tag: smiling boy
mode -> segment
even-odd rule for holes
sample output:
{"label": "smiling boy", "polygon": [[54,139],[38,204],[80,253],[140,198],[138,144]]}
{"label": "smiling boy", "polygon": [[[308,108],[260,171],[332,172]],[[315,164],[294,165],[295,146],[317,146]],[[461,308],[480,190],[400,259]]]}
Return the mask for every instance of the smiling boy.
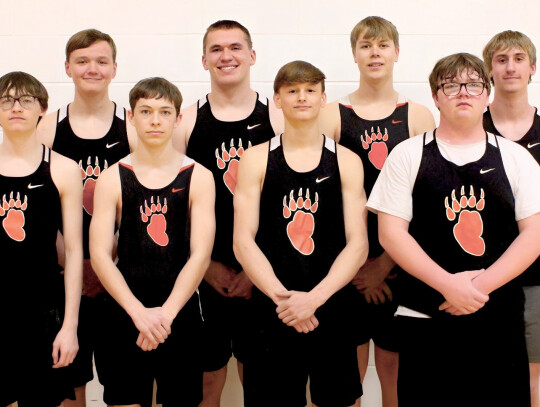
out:
{"label": "smiling boy", "polygon": [[[85,391],[86,383],[93,379],[93,355],[97,339],[95,335],[100,324],[97,318],[99,300],[95,297],[104,290],[91,267],[88,243],[88,232],[93,212],[93,195],[97,179],[102,171],[127,155],[135,145],[135,136],[132,126],[127,126],[126,110],[109,99],[109,86],[116,73],[116,46],[112,38],[107,34],[94,29],[86,29],[75,34],[67,41],[66,48],[65,72],[72,79],[75,87],[75,93],[73,102],[44,117],[39,126],[37,134],[42,143],[79,164],[83,187],[83,242],[84,246],[83,293],[81,301],[80,322],[78,330],[80,341],[80,351],[74,363],[70,368],[76,395],[76,401],[66,401],[66,407],[84,407],[86,403]],[[59,238],[60,255],[62,251],[62,240]]]}
{"label": "smiling boy", "polygon": [[[177,87],[162,78],[148,78],[137,83],[130,93],[131,110],[128,117],[137,130],[138,147],[134,152],[106,170],[98,180],[95,196],[95,209],[90,231],[92,264],[109,295],[105,302],[100,331],[101,342],[96,351],[96,363],[103,370],[100,380],[104,386],[104,401],[110,405],[151,406],[153,383],[156,378],[161,403],[165,406],[183,406],[196,407],[202,399],[202,372],[200,348],[201,334],[201,318],[198,297],[195,292],[208,265],[214,236],[214,187],[212,177],[208,170],[172,147],[172,133],[180,122],[181,95]],[[114,242],[115,226],[119,228],[117,264],[111,255]]]}
{"label": "smiling boy", "polygon": [[238,362],[238,371],[242,380],[242,364],[249,346],[245,335],[248,300],[251,296],[252,285],[234,255],[232,247],[233,223],[233,197],[236,185],[239,160],[246,149],[267,141],[282,130],[282,115],[269,100],[250,88],[250,70],[257,60],[249,30],[239,23],[231,20],[221,20],[209,25],[204,36],[202,62],[204,69],[210,73],[211,92],[199,101],[183,110],[183,120],[175,134],[175,146],[206,167],[213,173],[216,187],[216,236],[211,262],[200,288],[204,318],[205,362],[204,400],[201,407],[218,407],[227,373],[227,364],[233,353]]}

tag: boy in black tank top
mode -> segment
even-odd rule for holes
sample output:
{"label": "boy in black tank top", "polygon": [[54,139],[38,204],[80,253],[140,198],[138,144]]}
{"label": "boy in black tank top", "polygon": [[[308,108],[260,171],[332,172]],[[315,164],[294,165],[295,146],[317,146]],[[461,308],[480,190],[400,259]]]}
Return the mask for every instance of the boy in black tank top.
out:
{"label": "boy in black tank top", "polygon": [[[435,127],[432,115],[427,108],[408,100],[393,88],[393,69],[399,55],[399,35],[395,26],[384,18],[371,16],[362,20],[353,28],[350,38],[353,55],[360,73],[359,87],[352,93],[328,105],[321,111],[321,125],[323,132],[354,152],[362,159],[365,173],[364,186],[368,197],[388,155],[396,145],[409,138]],[[355,306],[362,308],[362,319],[356,322],[357,330],[359,365],[362,381],[367,371],[370,339],[374,342],[378,377],[381,385],[383,407],[397,407],[397,395],[398,342],[394,314],[396,305],[387,282],[395,263],[379,244],[377,216],[369,212],[368,218],[369,258],[352,281],[358,291]]]}
{"label": "boy in black tank top", "polygon": [[400,359],[398,391],[399,406],[462,406],[496,405],[530,406],[529,385],[523,316],[523,292],[516,278],[538,257],[540,233],[540,167],[523,148],[502,138],[486,133],[482,125],[482,116],[489,99],[489,77],[481,60],[472,55],[463,53],[449,56],[438,61],[429,77],[434,102],[441,114],[440,125],[436,130],[403,142],[395,148],[378,178],[368,202],[369,208],[378,211],[381,243],[402,269],[396,278],[395,296],[399,305],[397,312],[400,328]]}
{"label": "boy in black tank top", "polygon": [[[6,311],[3,320],[4,333],[0,341],[3,350],[0,365],[7,374],[0,388],[0,406],[18,402],[18,406],[57,406],[67,397],[74,397],[67,366],[73,362],[78,349],[77,332],[78,314],[82,281],[82,219],[80,208],[82,201],[82,188],[76,164],[39,143],[36,137],[36,126],[39,118],[45,114],[48,104],[48,94],[42,84],[31,75],[21,72],[12,72],[0,78],[0,125],[3,130],[3,141],[0,145],[0,216],[1,220],[0,237],[3,273],[0,306]],[[56,249],[56,235],[62,224],[65,237],[65,271],[63,276],[59,273]]]}
{"label": "boy in black tank top", "polygon": [[[95,297],[104,290],[90,264],[88,241],[88,232],[93,211],[93,194],[97,179],[101,172],[127,155],[134,144],[133,127],[129,126],[130,132],[129,141],[124,108],[119,107],[109,99],[109,86],[116,73],[116,47],[112,37],[93,28],[75,33],[67,42],[65,67],[67,75],[72,78],[75,86],[75,96],[73,102],[46,116],[40,123],[38,130],[38,136],[43,143],[54,150],[78,163],[83,184],[83,240],[84,256],[83,279],[83,293],[78,332],[80,340],[80,351],[74,363],[70,368],[77,398],[76,402],[67,402],[65,407],[85,407],[85,384],[93,379],[93,364],[92,360],[96,341],[95,333],[99,327],[98,314],[98,301]],[[61,239],[59,239],[59,249],[61,258]]]}
{"label": "boy in black tank top", "polygon": [[[198,298],[195,292],[209,263],[215,227],[214,214],[214,185],[210,172],[172,147],[172,132],[180,121],[181,94],[174,85],[162,78],[151,78],[140,81],[131,91],[129,119],[138,131],[138,149],[103,173],[96,186],[95,210],[90,231],[90,245],[92,264],[109,295],[105,301],[99,344],[96,350],[96,365],[101,367],[100,381],[104,386],[104,401],[110,405],[125,405],[130,404],[151,405],[154,378],[158,387],[158,397],[163,406],[198,406],[202,398],[202,368],[200,347],[202,323]],[[119,226],[118,261],[116,265],[111,254],[114,244],[115,226]]]}
{"label": "boy in black tank top", "polygon": [[211,91],[207,96],[182,111],[183,119],[175,135],[175,145],[213,173],[216,189],[216,235],[211,262],[200,288],[201,299],[204,317],[204,365],[205,371],[203,407],[219,407],[221,395],[227,374],[227,364],[233,353],[237,360],[239,374],[242,379],[242,365],[249,345],[246,340],[246,316],[252,285],[234,255],[232,248],[233,222],[233,199],[236,183],[239,160],[246,149],[269,140],[282,129],[282,114],[266,99],[250,88],[250,67],[255,63],[256,57],[248,30],[236,21],[222,20],[209,25],[203,40],[203,67],[210,72]]}
{"label": "boy in black tank top", "polygon": [[245,363],[244,400],[246,406],[306,406],[306,381],[310,377],[312,405],[340,407],[357,405],[361,392],[355,344],[347,322],[351,314],[348,308],[354,289],[348,284],[367,256],[367,240],[364,219],[363,169],[359,157],[319,133],[317,124],[319,111],[325,102],[324,73],[304,61],[294,61],[282,67],[274,82],[274,102],[282,109],[285,119],[285,132],[266,143],[249,150],[241,162],[235,198],[235,219],[234,244],[235,254],[255,285],[252,308],[253,327],[250,354]]}
{"label": "boy in black tank top", "polygon": [[[529,104],[528,93],[528,85],[536,69],[536,49],[531,40],[524,34],[514,31],[505,31],[495,35],[484,48],[483,57],[495,90],[494,99],[484,114],[484,128],[491,133],[505,137],[516,142],[527,149],[540,164],[540,118],[536,108]],[[540,379],[540,259],[538,259],[521,275],[526,299],[525,306],[525,324],[530,373],[531,401],[532,407],[540,407],[539,383]]]}

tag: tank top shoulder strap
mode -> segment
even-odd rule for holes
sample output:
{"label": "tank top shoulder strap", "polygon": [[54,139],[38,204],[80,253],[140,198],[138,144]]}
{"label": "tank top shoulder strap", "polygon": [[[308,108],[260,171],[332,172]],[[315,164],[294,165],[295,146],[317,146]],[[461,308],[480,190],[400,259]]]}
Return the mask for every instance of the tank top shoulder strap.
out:
{"label": "tank top shoulder strap", "polygon": [[45,163],[50,163],[51,149],[48,147],[44,145],[43,146],[42,161],[47,162]]}
{"label": "tank top shoulder strap", "polygon": [[57,124],[64,120],[68,115],[68,109],[69,105],[65,105],[58,109],[57,114]]}
{"label": "tank top shoulder strap", "polygon": [[207,102],[208,104],[208,93],[206,96],[202,98],[197,101],[197,110],[201,109]]}
{"label": "tank top shoulder strap", "polygon": [[273,151],[278,148],[281,144],[281,135],[277,135],[279,136],[275,136],[270,140],[269,145],[269,152]]}

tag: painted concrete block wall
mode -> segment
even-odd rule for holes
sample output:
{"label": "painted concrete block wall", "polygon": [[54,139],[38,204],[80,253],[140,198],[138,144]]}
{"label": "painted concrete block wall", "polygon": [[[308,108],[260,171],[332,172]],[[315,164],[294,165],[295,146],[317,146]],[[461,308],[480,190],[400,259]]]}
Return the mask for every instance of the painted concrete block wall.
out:
{"label": "painted concrete block wall", "polygon": [[[118,45],[118,71],[111,87],[111,97],[122,105],[128,106],[128,92],[136,81],[148,76],[163,76],[176,83],[183,93],[186,107],[209,91],[208,75],[201,66],[202,38],[206,26],[219,19],[235,19],[244,24],[252,33],[257,60],[252,70],[253,88],[271,97],[272,83],[278,68],[293,59],[304,59],[315,64],[326,73],[328,99],[332,100],[355,89],[358,82],[358,72],[352,58],[348,36],[355,23],[369,15],[380,15],[394,22],[400,33],[400,57],[395,69],[396,89],[411,99],[430,107],[438,122],[438,115],[431,99],[427,78],[434,64],[439,58],[454,52],[467,51],[480,56],[483,46],[492,35],[502,30],[511,29],[524,32],[540,46],[540,2],[533,0],[478,0],[474,1],[408,0],[316,0],[308,2],[295,0],[252,1],[184,0],[164,0],[157,2],[137,0],[94,0],[90,2],[79,0],[27,0],[23,2],[0,0],[0,14],[3,18],[0,24],[0,75],[13,70],[28,71],[42,81],[50,91],[50,111],[70,101],[73,95],[73,86],[64,71],[64,46],[70,35],[82,29],[94,27],[112,35]],[[372,367],[365,391],[370,396],[364,406],[378,406],[378,388]],[[532,104],[540,103],[540,76],[530,86]],[[231,391],[240,391],[236,386]]]}

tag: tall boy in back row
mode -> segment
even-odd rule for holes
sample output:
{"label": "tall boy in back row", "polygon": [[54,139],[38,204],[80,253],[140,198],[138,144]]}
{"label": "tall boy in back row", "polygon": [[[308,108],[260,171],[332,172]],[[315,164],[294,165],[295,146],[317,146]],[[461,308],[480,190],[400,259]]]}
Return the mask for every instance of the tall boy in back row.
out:
{"label": "tall boy in back row", "polygon": [[252,284],[235,258],[232,247],[233,225],[233,196],[235,191],[239,161],[245,150],[255,145],[265,142],[282,131],[282,115],[269,100],[250,88],[250,68],[257,61],[249,31],[240,23],[230,20],[221,20],[209,25],[203,39],[203,66],[210,74],[211,92],[197,102],[182,111],[183,119],[175,135],[175,146],[206,167],[213,173],[216,187],[216,236],[211,262],[200,289],[205,331],[204,343],[205,351],[204,399],[201,407],[219,407],[221,395],[226,377],[229,358],[234,354],[238,362],[239,375],[242,380],[242,367],[248,346],[245,330],[247,302],[251,296]]}
{"label": "tall boy in back row", "polygon": [[[388,155],[398,143],[435,127],[433,117],[427,108],[407,99],[394,89],[393,70],[399,56],[399,35],[395,26],[384,18],[371,16],[360,21],[352,30],[350,37],[353,56],[360,73],[360,82],[357,90],[321,110],[321,125],[323,132],[354,152],[362,159],[365,173],[364,186],[368,197]],[[355,322],[358,330],[358,359],[362,381],[365,376],[369,357],[369,340],[373,339],[375,346],[375,362],[382,392],[383,407],[397,407],[397,401],[398,339],[396,334],[394,313],[397,306],[386,280],[395,264],[378,242],[377,216],[370,212],[368,216],[369,258],[354,277],[353,283],[358,290],[357,303],[362,309],[362,319]]]}
{"label": "tall boy in back row", "polygon": [[92,361],[97,339],[96,334],[100,325],[98,318],[99,299],[94,298],[104,290],[90,264],[89,241],[89,229],[94,207],[94,189],[99,175],[106,169],[128,154],[136,145],[136,137],[133,127],[129,125],[126,119],[126,110],[109,99],[109,86],[116,73],[116,46],[112,38],[107,34],[94,29],[86,29],[75,34],[67,41],[65,67],[66,73],[73,81],[75,88],[75,94],[73,102],[46,116],[40,123],[37,133],[40,141],[57,152],[73,160],[79,164],[83,187],[83,242],[84,246],[83,288],[78,332],[80,344],[80,351],[70,369],[76,396],[76,401],[65,400],[66,407],[84,407],[86,403],[85,384],[93,379],[93,368]]}
{"label": "tall boy in back row", "polygon": [[[494,99],[484,114],[484,127],[487,131],[515,141],[529,151],[536,161],[540,163],[540,118],[536,108],[529,104],[528,93],[528,85],[536,70],[536,49],[531,40],[524,34],[514,31],[504,31],[494,36],[485,47],[483,52],[484,62],[488,70],[490,78],[495,90]],[[540,260],[538,259],[524,272],[522,280],[526,299],[525,306],[525,324],[530,373],[531,403],[533,407],[539,407],[540,403],[539,385],[540,375]]]}

